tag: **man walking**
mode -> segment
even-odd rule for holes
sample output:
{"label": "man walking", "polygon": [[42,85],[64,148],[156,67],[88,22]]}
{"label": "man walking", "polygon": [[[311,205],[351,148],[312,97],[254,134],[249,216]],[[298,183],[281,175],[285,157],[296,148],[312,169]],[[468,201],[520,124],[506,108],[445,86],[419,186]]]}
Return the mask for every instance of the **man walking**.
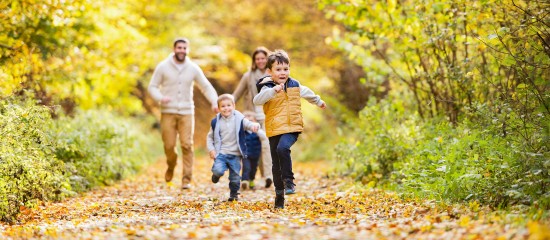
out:
{"label": "man walking", "polygon": [[162,138],[168,167],[165,174],[166,183],[172,181],[175,166],[177,162],[176,141],[179,135],[180,144],[182,149],[182,162],[183,168],[182,189],[190,189],[191,185],[194,156],[193,142],[194,128],[194,112],[193,87],[195,82],[203,95],[209,100],[213,112],[217,113],[217,95],[216,91],[212,85],[207,79],[199,66],[188,58],[190,40],[184,38],[177,38],[173,43],[173,52],[164,60],[158,64],[153,74],[152,78],[148,87],[148,91],[155,100],[160,102],[161,110],[161,126]]}

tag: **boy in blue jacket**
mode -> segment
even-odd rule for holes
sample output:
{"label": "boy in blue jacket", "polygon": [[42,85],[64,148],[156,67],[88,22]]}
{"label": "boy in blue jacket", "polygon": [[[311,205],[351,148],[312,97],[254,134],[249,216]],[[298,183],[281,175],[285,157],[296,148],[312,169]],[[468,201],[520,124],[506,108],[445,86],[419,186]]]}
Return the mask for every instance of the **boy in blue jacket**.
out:
{"label": "boy in blue jacket", "polygon": [[256,133],[260,127],[260,125],[245,119],[244,115],[235,109],[234,97],[230,94],[223,94],[218,97],[218,108],[220,112],[216,116],[211,122],[211,127],[207,136],[207,147],[209,152],[210,158],[214,160],[212,168],[212,182],[216,184],[226,171],[229,170],[229,181],[230,196],[228,201],[237,201],[240,188],[240,184],[241,158],[246,158],[245,130],[249,130]]}
{"label": "boy in blue jacket", "polygon": [[[243,158],[242,175],[241,189],[246,190],[249,188],[252,189],[256,186],[254,182],[262,150],[262,140],[258,134],[254,132],[249,131],[245,131],[245,140],[247,152],[246,151],[247,158]],[[243,112],[246,119],[252,122],[257,122],[255,117],[255,113],[250,111]],[[265,140],[263,141],[268,141],[267,137],[264,136]],[[263,130],[259,128],[258,133]]]}

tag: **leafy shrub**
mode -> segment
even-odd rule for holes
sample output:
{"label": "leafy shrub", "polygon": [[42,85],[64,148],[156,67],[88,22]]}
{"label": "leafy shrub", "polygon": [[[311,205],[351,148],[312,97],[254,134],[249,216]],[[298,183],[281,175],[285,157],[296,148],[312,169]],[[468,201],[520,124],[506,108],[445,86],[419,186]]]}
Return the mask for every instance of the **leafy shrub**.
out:
{"label": "leafy shrub", "polygon": [[153,159],[154,150],[163,149],[157,145],[160,141],[158,135],[149,136],[149,132],[142,129],[137,121],[116,116],[106,111],[88,111],[79,113],[75,118],[63,116],[55,120],[51,118],[50,109],[30,103],[16,104],[5,100],[0,102],[0,133],[2,137],[0,144],[0,219],[4,221],[13,221],[18,213],[21,206],[31,207],[39,201],[59,200],[63,198],[99,185],[108,185],[137,171],[139,167]]}
{"label": "leafy shrub", "polygon": [[[360,181],[393,189],[407,195],[432,198],[450,202],[474,201],[495,206],[509,206],[515,204],[530,205],[550,209],[549,181],[550,159],[548,132],[548,124],[527,124],[521,118],[511,111],[492,112],[486,105],[478,105],[463,122],[454,126],[444,119],[422,120],[404,109],[401,101],[382,100],[379,104],[371,103],[361,112],[358,121],[352,124],[352,132],[357,133],[355,139],[339,145],[337,149],[337,156],[342,165],[342,171]],[[502,115],[506,115],[507,130],[503,132]],[[541,114],[541,123],[550,122]]]}
{"label": "leafy shrub", "polygon": [[31,105],[21,106],[3,102],[0,105],[0,133],[2,140],[0,144],[0,219],[11,221],[18,212],[21,205],[33,205],[38,200],[57,200],[63,197],[70,188],[69,180],[64,173],[64,163],[53,156],[53,142],[49,135],[48,130],[51,126],[52,121],[48,109]]}
{"label": "leafy shrub", "polygon": [[159,140],[149,136],[145,136],[143,130],[134,126],[138,123],[132,123],[125,119],[118,118],[108,112],[88,111],[82,113],[74,119],[61,119],[55,122],[56,128],[63,131],[52,132],[53,138],[56,139],[55,156],[67,165],[67,170],[71,172],[72,188],[78,191],[85,190],[93,186],[112,184],[114,180],[119,180],[130,174],[135,173],[143,163],[152,159],[143,155],[144,151],[149,153],[155,150],[147,146],[157,146],[149,142],[153,140]]}
{"label": "leafy shrub", "polygon": [[410,136],[416,136],[416,130],[410,122],[415,120],[414,118],[407,120],[403,118],[405,109],[400,101],[395,101],[393,105],[387,104],[377,104],[372,98],[365,108],[360,112],[357,121],[349,121],[351,128],[344,131],[351,132],[353,137],[336,146],[337,160],[345,164],[344,171],[359,181],[375,184],[381,180],[387,179],[394,168],[394,163],[408,155],[412,149],[414,143]]}

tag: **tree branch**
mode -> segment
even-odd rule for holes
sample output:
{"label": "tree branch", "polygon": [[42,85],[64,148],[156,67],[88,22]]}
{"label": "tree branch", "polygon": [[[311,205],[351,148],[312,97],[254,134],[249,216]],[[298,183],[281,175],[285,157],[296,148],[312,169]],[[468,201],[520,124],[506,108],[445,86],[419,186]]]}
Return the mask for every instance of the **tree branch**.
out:
{"label": "tree branch", "polygon": [[534,18],[539,22],[548,27],[550,27],[546,22],[534,15],[528,11],[524,9],[523,9],[516,4],[514,0],[512,0],[512,2],[513,6],[517,8],[522,11],[529,16]]}
{"label": "tree branch", "polygon": [[14,50],[14,48],[10,46],[0,43],[0,47],[5,48],[10,50]]}

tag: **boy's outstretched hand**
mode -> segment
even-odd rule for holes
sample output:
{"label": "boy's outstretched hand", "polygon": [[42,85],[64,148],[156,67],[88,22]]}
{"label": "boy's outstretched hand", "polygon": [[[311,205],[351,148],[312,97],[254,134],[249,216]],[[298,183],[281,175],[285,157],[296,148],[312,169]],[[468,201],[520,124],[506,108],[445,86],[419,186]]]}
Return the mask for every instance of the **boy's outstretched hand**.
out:
{"label": "boy's outstretched hand", "polygon": [[322,109],[326,109],[327,106],[325,102],[323,102],[319,107]]}
{"label": "boy's outstretched hand", "polygon": [[209,153],[211,159],[214,160],[216,155],[216,154],[215,150],[211,150]]}
{"label": "boy's outstretched hand", "polygon": [[279,84],[272,88],[277,92],[277,93],[284,89],[284,83],[280,83],[282,84]]}
{"label": "boy's outstretched hand", "polygon": [[259,129],[260,127],[260,125],[256,123],[257,124],[253,124],[250,129],[252,131],[256,133]]}

